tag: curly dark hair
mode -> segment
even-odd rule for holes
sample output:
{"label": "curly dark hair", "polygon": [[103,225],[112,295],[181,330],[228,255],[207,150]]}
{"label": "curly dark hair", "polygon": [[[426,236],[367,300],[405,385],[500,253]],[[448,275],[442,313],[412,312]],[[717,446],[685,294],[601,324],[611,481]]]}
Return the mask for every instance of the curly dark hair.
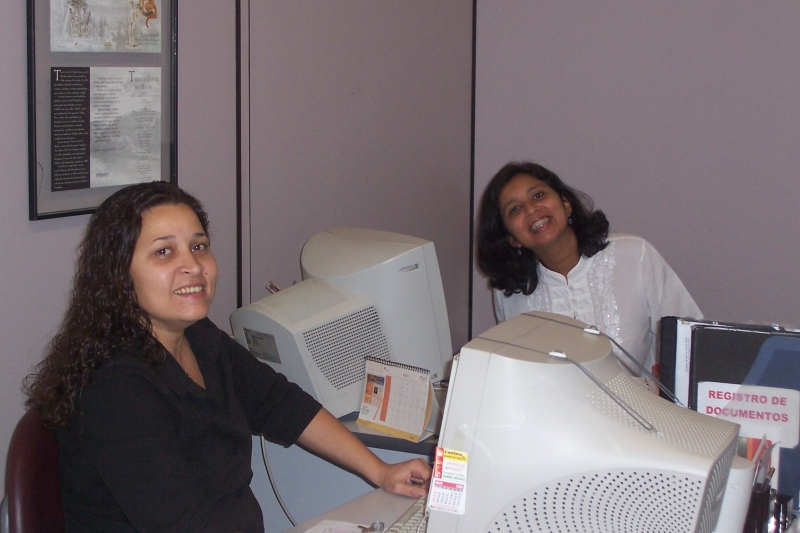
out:
{"label": "curly dark hair", "polygon": [[572,228],[577,238],[579,251],[582,256],[591,257],[606,247],[609,223],[602,210],[594,210],[594,203],[588,195],[568,186],[554,173],[541,165],[531,162],[510,162],[500,169],[486,187],[480,203],[477,232],[477,260],[480,271],[486,276],[491,287],[503,291],[506,297],[516,293],[531,294],[538,285],[537,267],[540,259],[529,249],[513,247],[508,240],[509,234],[503,222],[499,202],[501,192],[507,183],[520,174],[527,175],[542,181],[572,205]]}
{"label": "curly dark hair", "polygon": [[199,201],[176,186],[162,181],[131,185],[114,193],[103,202],[90,220],[83,240],[78,249],[79,254],[71,298],[60,329],[51,342],[47,355],[37,368],[37,372],[26,377],[24,388],[28,395],[27,406],[39,410],[43,424],[53,428],[65,425],[73,412],[75,401],[83,386],[91,382],[92,372],[113,354],[132,346],[137,346],[137,355],[152,365],[163,362],[167,352],[153,335],[151,322],[146,312],[138,305],[133,282],[129,271],[136,243],[140,234],[144,213],[159,205],[186,205],[194,210],[204,230],[208,235],[208,218]]}

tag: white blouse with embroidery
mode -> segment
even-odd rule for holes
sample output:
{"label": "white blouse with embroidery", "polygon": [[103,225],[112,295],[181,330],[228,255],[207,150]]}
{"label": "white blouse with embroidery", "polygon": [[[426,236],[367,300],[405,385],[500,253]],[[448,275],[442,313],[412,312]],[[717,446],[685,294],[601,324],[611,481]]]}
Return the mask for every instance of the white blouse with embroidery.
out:
{"label": "white blouse with embroidery", "polygon": [[[546,311],[573,317],[590,325],[594,325],[615,340],[649,370],[655,365],[658,326],[661,316],[702,318],[702,313],[676,274],[650,243],[638,236],[622,234],[610,234],[607,247],[590,258],[582,257],[566,278],[560,274],[549,270],[540,264],[538,268],[539,282],[535,291],[527,296],[518,292],[506,298],[501,291],[494,290],[495,313],[498,323],[528,311]],[[636,376],[641,373],[629,362],[626,367]]]}

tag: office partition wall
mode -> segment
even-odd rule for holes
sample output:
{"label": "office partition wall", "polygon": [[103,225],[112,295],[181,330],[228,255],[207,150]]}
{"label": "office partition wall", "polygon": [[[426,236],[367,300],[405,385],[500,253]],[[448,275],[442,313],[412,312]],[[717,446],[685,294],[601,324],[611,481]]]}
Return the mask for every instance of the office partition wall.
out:
{"label": "office partition wall", "polygon": [[244,222],[243,303],[264,297],[268,280],[284,286],[300,280],[299,257],[303,243],[318,231],[333,226],[352,226],[385,230],[424,238],[434,242],[442,271],[454,346],[466,343],[468,286],[471,128],[472,3],[459,0],[375,2],[367,0],[327,1],[275,1],[243,3],[243,195]]}
{"label": "office partition wall", "polygon": [[[240,0],[241,16],[242,184],[242,299],[244,304],[264,297],[269,280],[285,287],[300,279],[300,254],[303,244],[314,234],[333,225],[371,228],[421,237],[434,242],[445,290],[453,347],[466,343],[468,324],[471,137],[472,1],[456,0],[374,2],[370,0],[279,0],[257,1]],[[281,490],[297,520],[305,520],[369,490],[368,484],[295,448],[283,450],[271,445]],[[254,490],[276,532],[283,518],[272,496],[257,451],[254,455]],[[393,461],[406,458],[396,452],[378,452]]]}
{"label": "office partition wall", "polygon": [[[478,0],[476,17],[475,202],[491,176],[508,160],[531,159],[551,168],[570,184],[588,193],[608,216],[612,230],[638,234],[651,241],[679,275],[707,317],[722,320],[789,323],[800,327],[797,233],[800,196],[796,193],[800,175],[800,61],[796,55],[800,47],[800,4],[791,2],[719,1],[642,2],[637,0],[551,2],[523,0]],[[473,329],[476,334],[494,324],[490,296],[483,278],[476,274],[474,284]]]}

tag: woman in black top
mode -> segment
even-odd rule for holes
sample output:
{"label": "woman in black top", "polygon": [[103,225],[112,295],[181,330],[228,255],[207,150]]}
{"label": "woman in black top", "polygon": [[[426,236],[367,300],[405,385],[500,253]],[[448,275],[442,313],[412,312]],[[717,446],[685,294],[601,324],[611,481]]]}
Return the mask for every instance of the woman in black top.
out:
{"label": "woman in black top", "polygon": [[90,221],[81,248],[72,296],[61,330],[54,338],[48,355],[28,383],[29,407],[38,409],[44,422],[58,431],[61,480],[68,531],[264,531],[261,509],[250,489],[251,434],[260,434],[286,446],[296,442],[389,491],[414,497],[424,495],[431,469],[420,459],[389,466],[379,459],[310,396],[258,361],[206,318],[214,293],[218,269],[210,248],[207,217],[198,201],[177,187],[160,181],[127,187],[107,198]]}

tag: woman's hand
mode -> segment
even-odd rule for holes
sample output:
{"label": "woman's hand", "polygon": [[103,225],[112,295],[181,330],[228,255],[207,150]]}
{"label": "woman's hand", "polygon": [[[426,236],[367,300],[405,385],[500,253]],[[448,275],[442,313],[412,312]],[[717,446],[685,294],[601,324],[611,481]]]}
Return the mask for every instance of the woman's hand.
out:
{"label": "woman's hand", "polygon": [[418,458],[395,464],[384,464],[383,470],[378,481],[378,485],[388,492],[418,498],[427,494],[431,475],[431,467],[423,460]]}

